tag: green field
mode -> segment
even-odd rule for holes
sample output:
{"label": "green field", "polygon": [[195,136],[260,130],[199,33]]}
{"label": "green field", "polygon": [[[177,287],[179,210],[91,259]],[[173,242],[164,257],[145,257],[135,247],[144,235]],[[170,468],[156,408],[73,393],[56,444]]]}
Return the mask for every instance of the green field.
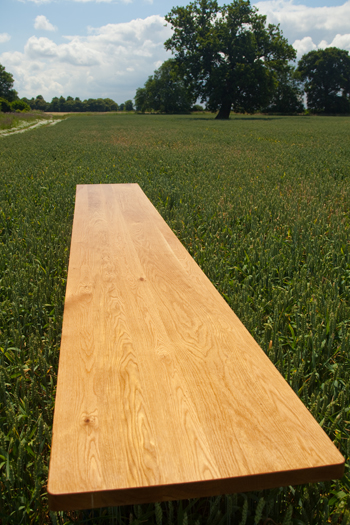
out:
{"label": "green field", "polygon": [[216,121],[211,114],[168,117],[165,115],[122,115],[72,116],[59,124],[0,139],[0,524],[54,523],[125,524],[284,524],[350,524],[350,467],[341,481],[173,503],[104,509],[94,512],[48,513],[46,489],[63,308],[76,184],[137,182],[204,271],[349,462],[350,441],[350,119],[333,117],[285,117],[235,116],[228,121]]}

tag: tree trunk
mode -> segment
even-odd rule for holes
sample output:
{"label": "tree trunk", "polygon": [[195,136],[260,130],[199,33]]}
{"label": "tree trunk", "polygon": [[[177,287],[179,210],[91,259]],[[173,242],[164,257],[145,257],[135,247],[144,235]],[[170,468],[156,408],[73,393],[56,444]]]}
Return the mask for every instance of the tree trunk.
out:
{"label": "tree trunk", "polygon": [[229,119],[231,108],[231,100],[225,100],[222,104],[218,113],[215,119]]}

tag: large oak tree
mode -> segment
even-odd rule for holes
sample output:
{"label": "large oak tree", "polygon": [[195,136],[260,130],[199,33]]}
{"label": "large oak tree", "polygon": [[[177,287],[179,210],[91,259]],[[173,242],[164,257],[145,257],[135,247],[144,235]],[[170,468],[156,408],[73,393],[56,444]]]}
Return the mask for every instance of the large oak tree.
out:
{"label": "large oak tree", "polygon": [[172,51],[186,81],[192,92],[213,111],[220,110],[216,118],[228,119],[231,110],[253,112],[268,104],[276,86],[276,70],[286,65],[288,61],[295,58],[296,54],[293,48],[282,35],[277,25],[266,25],[266,17],[258,14],[257,9],[251,6],[249,1],[237,0],[228,5],[219,6],[217,0],[197,0],[184,7],[175,7],[165,18],[174,31],[172,37],[165,42],[165,48]]}

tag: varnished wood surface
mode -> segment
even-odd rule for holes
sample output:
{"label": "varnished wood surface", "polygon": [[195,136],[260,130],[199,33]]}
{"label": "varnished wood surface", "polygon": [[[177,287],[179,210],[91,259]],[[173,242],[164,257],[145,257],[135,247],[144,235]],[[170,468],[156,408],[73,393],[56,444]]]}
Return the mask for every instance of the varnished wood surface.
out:
{"label": "varnished wood surface", "polygon": [[48,486],[50,509],[68,510],[186,498],[245,491],[338,478],[343,474],[345,460],[160,216],[137,184],[79,185],[77,190],[64,314]]}

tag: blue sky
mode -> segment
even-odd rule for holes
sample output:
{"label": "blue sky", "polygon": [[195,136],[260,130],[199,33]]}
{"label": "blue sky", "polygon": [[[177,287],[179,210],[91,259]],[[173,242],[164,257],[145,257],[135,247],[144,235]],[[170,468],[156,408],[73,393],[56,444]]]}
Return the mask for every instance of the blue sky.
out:
{"label": "blue sky", "polygon": [[[1,0],[0,35],[0,63],[15,77],[15,87],[21,96],[34,97],[41,93],[49,102],[53,96],[69,96],[84,98],[110,97],[119,103],[134,97],[136,88],[143,86],[148,77],[170,54],[165,52],[163,43],[170,35],[170,27],[164,27],[164,15],[177,5],[186,5],[188,1],[152,0]],[[284,34],[297,51],[299,57],[310,50],[334,45],[350,51],[350,0],[263,0],[254,2],[262,14],[266,14],[269,22],[279,23]]]}

